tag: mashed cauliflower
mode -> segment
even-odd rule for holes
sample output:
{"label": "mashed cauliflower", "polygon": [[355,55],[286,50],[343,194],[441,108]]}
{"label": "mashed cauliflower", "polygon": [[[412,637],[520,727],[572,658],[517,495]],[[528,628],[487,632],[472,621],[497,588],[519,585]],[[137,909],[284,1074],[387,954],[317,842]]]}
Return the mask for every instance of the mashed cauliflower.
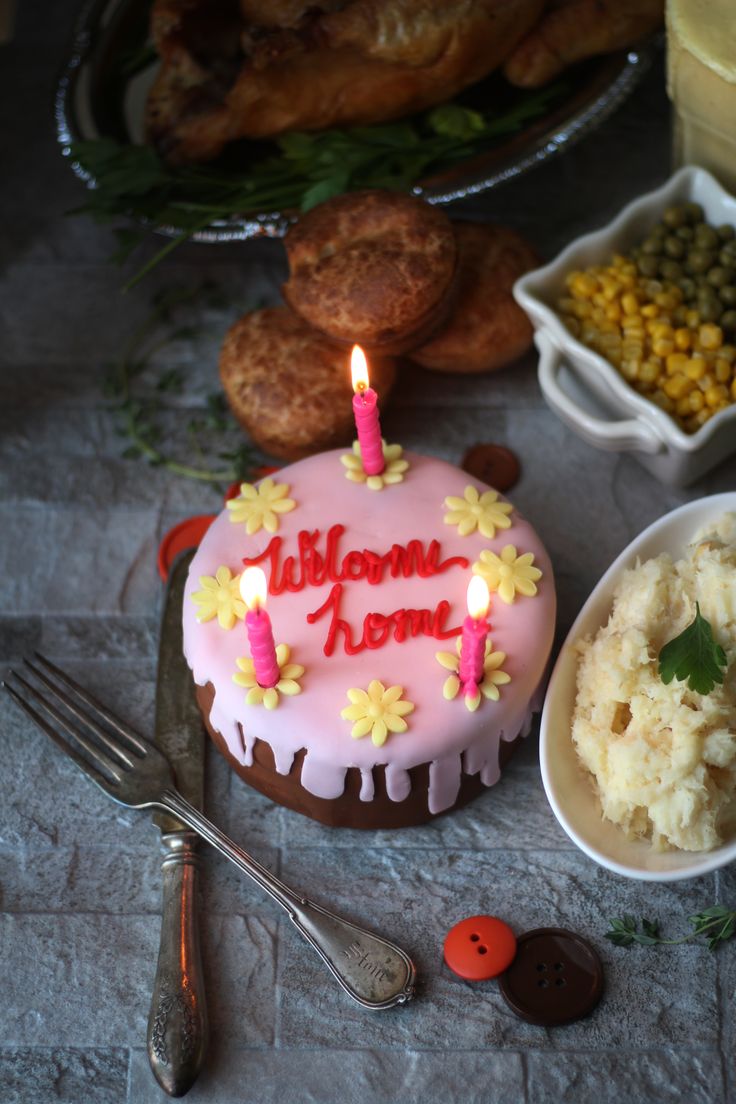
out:
{"label": "mashed cauliflower", "polygon": [[[595,636],[581,641],[572,735],[581,761],[595,779],[604,817],[620,825],[630,838],[649,837],[657,850],[675,847],[690,851],[710,850],[736,831],[736,536],[736,514],[728,514],[694,537],[686,558],[675,562],[666,554],[639,564],[624,574],[615,594],[610,620]],[[696,601],[727,656],[724,682],[706,696],[688,689],[687,681],[664,684],[658,675],[658,655],[663,646],[683,631],[695,619]]]}

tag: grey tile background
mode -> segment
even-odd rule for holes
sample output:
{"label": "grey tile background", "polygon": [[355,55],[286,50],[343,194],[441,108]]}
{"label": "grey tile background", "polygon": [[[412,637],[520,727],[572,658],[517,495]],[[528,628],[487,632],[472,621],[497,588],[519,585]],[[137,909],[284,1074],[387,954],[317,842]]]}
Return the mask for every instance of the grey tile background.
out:
{"label": "grey tile background", "polygon": [[[542,794],[533,734],[497,787],[459,814],[405,833],[332,833],[247,791],[213,752],[208,755],[208,809],[221,825],[274,870],[411,948],[421,970],[420,997],[406,1009],[369,1016],[350,1007],[272,905],[214,854],[205,854],[203,879],[204,944],[213,1035],[208,1065],[189,1099],[214,1104],[262,1104],[284,1100],[340,1104],[512,1102],[723,1102],[733,1099],[735,948],[617,949],[602,940],[611,914],[658,915],[673,931],[712,900],[736,901],[731,871],[681,885],[643,886],[605,873],[579,854],[558,827]],[[147,315],[154,290],[209,277],[228,289],[231,305],[206,317],[212,336],[194,349],[183,342],[165,349],[159,363],[189,366],[197,387],[168,400],[167,426],[173,439],[216,381],[216,342],[245,303],[275,296],[285,268],[278,242],[182,247],[135,292],[121,296],[122,273],[106,260],[114,245],[111,231],[64,214],[80,202],[81,187],[58,156],[52,132],[51,95],[76,4],[22,0],[14,43],[0,48],[3,230],[0,239],[0,658],[3,664],[41,646],[132,722],[148,728],[154,696],[160,586],[154,561],[162,532],[185,516],[218,508],[217,492],[122,458],[101,384],[106,365]],[[113,807],[56,754],[4,697],[0,701],[0,1103],[145,1104],[163,1099],[149,1073],[143,1042],[160,923],[157,833],[146,817]],[[663,488],[632,461],[592,450],[565,430],[542,403],[532,357],[490,378],[455,380],[407,369],[384,421],[389,437],[457,462],[468,445],[485,439],[509,443],[525,465],[513,498],[538,526],[558,571],[561,635],[607,564],[641,528],[681,501],[734,487],[734,461],[684,492]],[[572,236],[606,221],[633,195],[662,181],[669,168],[669,118],[659,63],[628,103],[573,151],[511,184],[459,206],[459,213],[518,226],[549,257]],[[472,986],[455,979],[442,963],[442,937],[455,920],[480,911],[498,912],[520,931],[550,921],[585,933],[601,951],[608,983],[602,1004],[591,1019],[553,1031],[532,1027],[511,1016],[493,983]]]}

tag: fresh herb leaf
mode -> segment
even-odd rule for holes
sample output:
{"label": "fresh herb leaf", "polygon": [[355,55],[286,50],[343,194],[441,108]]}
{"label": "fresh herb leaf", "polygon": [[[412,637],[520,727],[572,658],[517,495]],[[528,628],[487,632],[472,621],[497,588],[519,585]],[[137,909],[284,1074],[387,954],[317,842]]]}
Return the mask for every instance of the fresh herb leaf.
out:
{"label": "fresh herb leaf", "polygon": [[722,905],[716,905],[688,918],[693,928],[692,932],[679,938],[670,939],[661,937],[659,920],[642,918],[640,931],[635,917],[628,915],[610,920],[610,930],[605,933],[605,938],[615,945],[626,947],[636,944],[644,946],[661,945],[674,945],[688,942],[699,936],[706,936],[708,948],[713,951],[722,943],[733,937],[736,932],[736,912]]}
{"label": "fresh herb leaf", "polygon": [[722,647],[715,641],[710,623],[701,615],[698,602],[696,604],[696,616],[693,622],[679,635],[664,646],[659,655],[659,674],[663,683],[668,684],[675,678],[681,681],[688,679],[688,688],[703,695],[709,694],[716,684],[722,684],[724,680],[723,668],[727,665],[726,655]]}
{"label": "fresh herb leaf", "polygon": [[212,467],[204,447],[202,435],[208,434],[206,441],[212,449],[212,433],[230,436],[234,439],[242,438],[242,431],[229,413],[222,393],[212,393],[205,397],[198,416],[192,417],[187,425],[188,437],[187,447],[202,462],[200,467],[181,462],[160,447],[160,441],[168,437],[161,422],[167,412],[163,397],[169,393],[182,393],[186,381],[181,368],[163,369],[148,389],[140,378],[146,373],[149,378],[154,354],[184,338],[193,339],[201,335],[196,326],[177,324],[183,309],[189,318],[199,306],[211,307],[217,291],[209,282],[200,288],[186,289],[169,287],[154,294],[151,313],[132,336],[117,362],[110,366],[103,387],[105,396],[112,400],[119,422],[119,428],[128,443],[121,455],[128,460],[144,460],[152,466],[163,467],[181,476],[222,486],[251,478],[258,461],[251,445],[243,443],[231,452],[223,455],[221,444],[218,459],[230,460],[229,465]]}
{"label": "fresh herb leaf", "polygon": [[[148,147],[100,139],[72,143],[69,155],[91,180],[84,205],[72,213],[86,213],[102,223],[131,217],[148,226],[167,226],[177,232],[125,287],[131,287],[179,244],[215,221],[266,211],[305,210],[331,196],[358,188],[410,189],[429,174],[449,168],[548,112],[569,90],[563,81],[540,90],[520,92],[507,109],[481,112],[451,102],[400,122],[308,133],[294,132],[282,135],[270,144],[253,145],[257,153],[245,170],[226,164],[171,169]],[[143,237],[139,232],[122,238],[114,257],[122,262]]]}

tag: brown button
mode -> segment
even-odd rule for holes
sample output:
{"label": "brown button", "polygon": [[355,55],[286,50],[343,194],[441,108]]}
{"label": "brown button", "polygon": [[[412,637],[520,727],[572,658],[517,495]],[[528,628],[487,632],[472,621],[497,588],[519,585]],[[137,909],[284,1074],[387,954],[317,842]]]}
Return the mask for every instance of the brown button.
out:
{"label": "brown button", "polygon": [[462,461],[462,469],[501,492],[505,492],[515,485],[520,475],[520,464],[515,454],[504,446],[492,444],[482,444],[474,446],[467,451]]}
{"label": "brown button", "polygon": [[542,928],[530,931],[518,937],[516,957],[506,972],[499,980],[501,992],[507,1004],[519,1017],[531,1023],[543,1026],[552,1026],[566,1023],[582,1018],[591,1012],[599,1002],[603,988],[603,968],[597,952],[587,941],[575,933],[555,928]]}

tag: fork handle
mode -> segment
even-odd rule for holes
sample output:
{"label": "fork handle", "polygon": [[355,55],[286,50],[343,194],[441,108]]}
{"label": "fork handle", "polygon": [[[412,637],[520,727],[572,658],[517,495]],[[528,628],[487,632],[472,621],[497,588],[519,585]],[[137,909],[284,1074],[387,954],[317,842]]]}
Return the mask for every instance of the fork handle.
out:
{"label": "fork handle", "polygon": [[183,1096],[196,1080],[204,1059],[207,1037],[207,1018],[197,914],[198,872],[197,838],[190,830],[163,834],[162,841],[165,856],[162,865],[162,921],[160,945],[147,1031],[147,1047],[150,1065],[158,1083],[170,1097]]}
{"label": "fork handle", "polygon": [[407,1002],[414,994],[415,968],[409,956],[398,946],[312,902],[289,887],[232,841],[175,790],[166,789],[157,803],[167,811],[172,813],[200,835],[256,882],[283,908],[302,935],[315,949],[340,985],[356,1002],[371,1010],[383,1009]]}

